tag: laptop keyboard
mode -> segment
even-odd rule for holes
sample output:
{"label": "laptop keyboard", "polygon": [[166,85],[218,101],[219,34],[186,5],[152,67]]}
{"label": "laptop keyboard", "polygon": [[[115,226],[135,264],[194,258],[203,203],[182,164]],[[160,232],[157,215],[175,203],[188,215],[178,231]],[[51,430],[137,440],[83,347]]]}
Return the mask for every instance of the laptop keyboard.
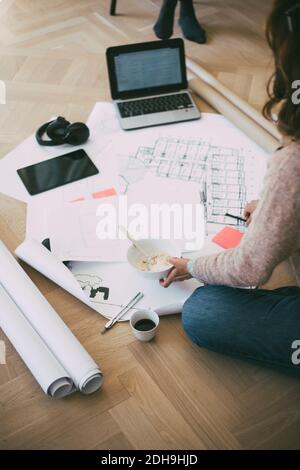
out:
{"label": "laptop keyboard", "polygon": [[149,114],[165,112],[165,111],[180,110],[188,108],[193,108],[194,106],[188,94],[186,93],[181,93],[177,94],[148,98],[117,103],[122,118],[126,118],[136,116]]}

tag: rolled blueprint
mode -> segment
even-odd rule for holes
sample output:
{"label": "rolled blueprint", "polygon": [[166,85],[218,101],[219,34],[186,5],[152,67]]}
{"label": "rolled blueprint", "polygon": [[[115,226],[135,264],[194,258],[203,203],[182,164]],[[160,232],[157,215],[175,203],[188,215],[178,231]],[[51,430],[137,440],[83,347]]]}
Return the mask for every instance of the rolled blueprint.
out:
{"label": "rolled blueprint", "polygon": [[199,72],[198,78],[193,78],[189,81],[189,85],[192,90],[214,108],[233,123],[268,153],[271,154],[280,146],[280,135],[275,127],[270,123],[247,103],[225,87],[215,79],[213,81],[213,86],[201,77],[208,78],[210,74],[206,77],[202,72],[203,68],[198,69],[199,66],[194,66],[193,73]]}
{"label": "rolled blueprint", "polygon": [[271,122],[266,119],[263,115],[254,108],[247,102],[240,97],[229,89],[218,80],[211,74],[201,66],[190,59],[187,58],[186,61],[187,68],[197,76],[209,85],[214,88],[245,114],[251,118],[272,135],[279,141],[281,140],[281,136],[275,125]]}
{"label": "rolled blueprint", "polygon": [[[78,389],[83,393],[88,394],[98,390],[102,384],[102,374],[97,365],[34,284],[1,241],[0,242],[0,283],[2,287],[0,301],[1,316],[0,318],[1,324],[19,353],[45,391],[52,396],[64,395],[71,392],[67,385],[73,384],[73,389]],[[27,346],[34,343],[34,352]],[[24,327],[26,335],[19,329]],[[49,363],[49,377],[47,371]],[[15,318],[16,322],[11,321]]]}

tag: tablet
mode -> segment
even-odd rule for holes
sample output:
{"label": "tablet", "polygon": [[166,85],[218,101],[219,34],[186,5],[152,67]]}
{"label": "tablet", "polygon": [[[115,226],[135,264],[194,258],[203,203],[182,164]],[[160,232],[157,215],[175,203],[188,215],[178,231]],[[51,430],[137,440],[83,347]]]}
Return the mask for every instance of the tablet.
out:
{"label": "tablet", "polygon": [[98,174],[99,171],[87,154],[83,149],[80,149],[75,151],[35,164],[17,170],[17,172],[30,195],[35,195],[94,175]]}

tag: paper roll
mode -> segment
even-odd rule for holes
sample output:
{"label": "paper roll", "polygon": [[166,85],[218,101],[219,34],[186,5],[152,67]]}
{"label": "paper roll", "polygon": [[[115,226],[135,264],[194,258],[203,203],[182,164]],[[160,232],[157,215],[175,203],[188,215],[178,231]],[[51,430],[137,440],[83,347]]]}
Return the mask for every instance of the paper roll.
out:
{"label": "paper roll", "polygon": [[9,339],[39,384],[46,394],[53,398],[60,398],[69,394],[73,387],[72,379],[68,377],[66,372],[19,309],[0,283],[0,324],[3,331]]}
{"label": "paper roll", "polygon": [[86,294],[82,290],[79,284],[74,277],[71,271],[46,248],[40,243],[32,239],[25,239],[23,243],[16,248],[15,253],[18,257],[20,259],[41,273],[55,283],[87,305],[92,308],[91,302]]}
{"label": "paper roll", "polygon": [[[100,388],[102,384],[102,374],[97,365],[48,302],[7,249],[4,244],[0,241],[0,262],[1,266],[0,277],[0,283],[21,312],[18,316],[12,305],[9,307],[7,298],[3,295],[0,299],[0,308],[2,308],[2,322],[5,323],[9,338],[12,336],[17,349],[30,368],[32,365],[34,375],[39,377],[39,383],[43,384],[44,391],[47,377],[42,376],[47,373],[42,368],[48,369],[48,362],[52,364],[46,357],[45,347],[41,346],[42,342],[61,366],[61,369],[57,369],[57,376],[48,389],[50,395],[60,395],[65,388],[61,379],[65,377],[70,378],[75,388],[86,394],[91,393]],[[19,325],[29,323],[35,334],[27,328],[27,336],[23,338],[21,326],[17,326],[13,329],[9,328],[7,317],[9,312],[13,312],[14,316],[18,319]],[[33,353],[30,348],[30,338],[35,338],[35,353],[40,350],[42,354],[37,354],[37,358],[40,358],[40,362],[34,363]],[[6,303],[2,307],[1,300]],[[53,370],[58,363],[53,364]],[[36,333],[41,341],[37,340]],[[24,320],[20,319],[23,314]]]}
{"label": "paper roll", "polygon": [[219,92],[199,78],[195,78],[189,81],[189,85],[192,90],[210,104],[215,109],[228,119],[268,153],[272,155],[280,145],[280,142],[272,135],[233,104]]}
{"label": "paper roll", "polygon": [[192,72],[199,78],[212,87],[226,98],[235,106],[254,121],[261,127],[274,137],[277,141],[281,142],[281,135],[276,127],[273,123],[269,121],[259,112],[248,103],[225,86],[211,74],[201,66],[190,59],[186,58],[186,65],[188,69]]}

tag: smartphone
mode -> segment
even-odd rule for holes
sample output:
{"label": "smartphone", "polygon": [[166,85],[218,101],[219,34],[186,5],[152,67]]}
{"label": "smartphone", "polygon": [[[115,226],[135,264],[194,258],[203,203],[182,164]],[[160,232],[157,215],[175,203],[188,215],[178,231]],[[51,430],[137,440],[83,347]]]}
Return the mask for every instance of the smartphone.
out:
{"label": "smartphone", "polygon": [[49,190],[98,174],[99,171],[87,154],[83,149],[80,149],[39,163],[22,168],[17,170],[17,172],[30,195],[36,195]]}

